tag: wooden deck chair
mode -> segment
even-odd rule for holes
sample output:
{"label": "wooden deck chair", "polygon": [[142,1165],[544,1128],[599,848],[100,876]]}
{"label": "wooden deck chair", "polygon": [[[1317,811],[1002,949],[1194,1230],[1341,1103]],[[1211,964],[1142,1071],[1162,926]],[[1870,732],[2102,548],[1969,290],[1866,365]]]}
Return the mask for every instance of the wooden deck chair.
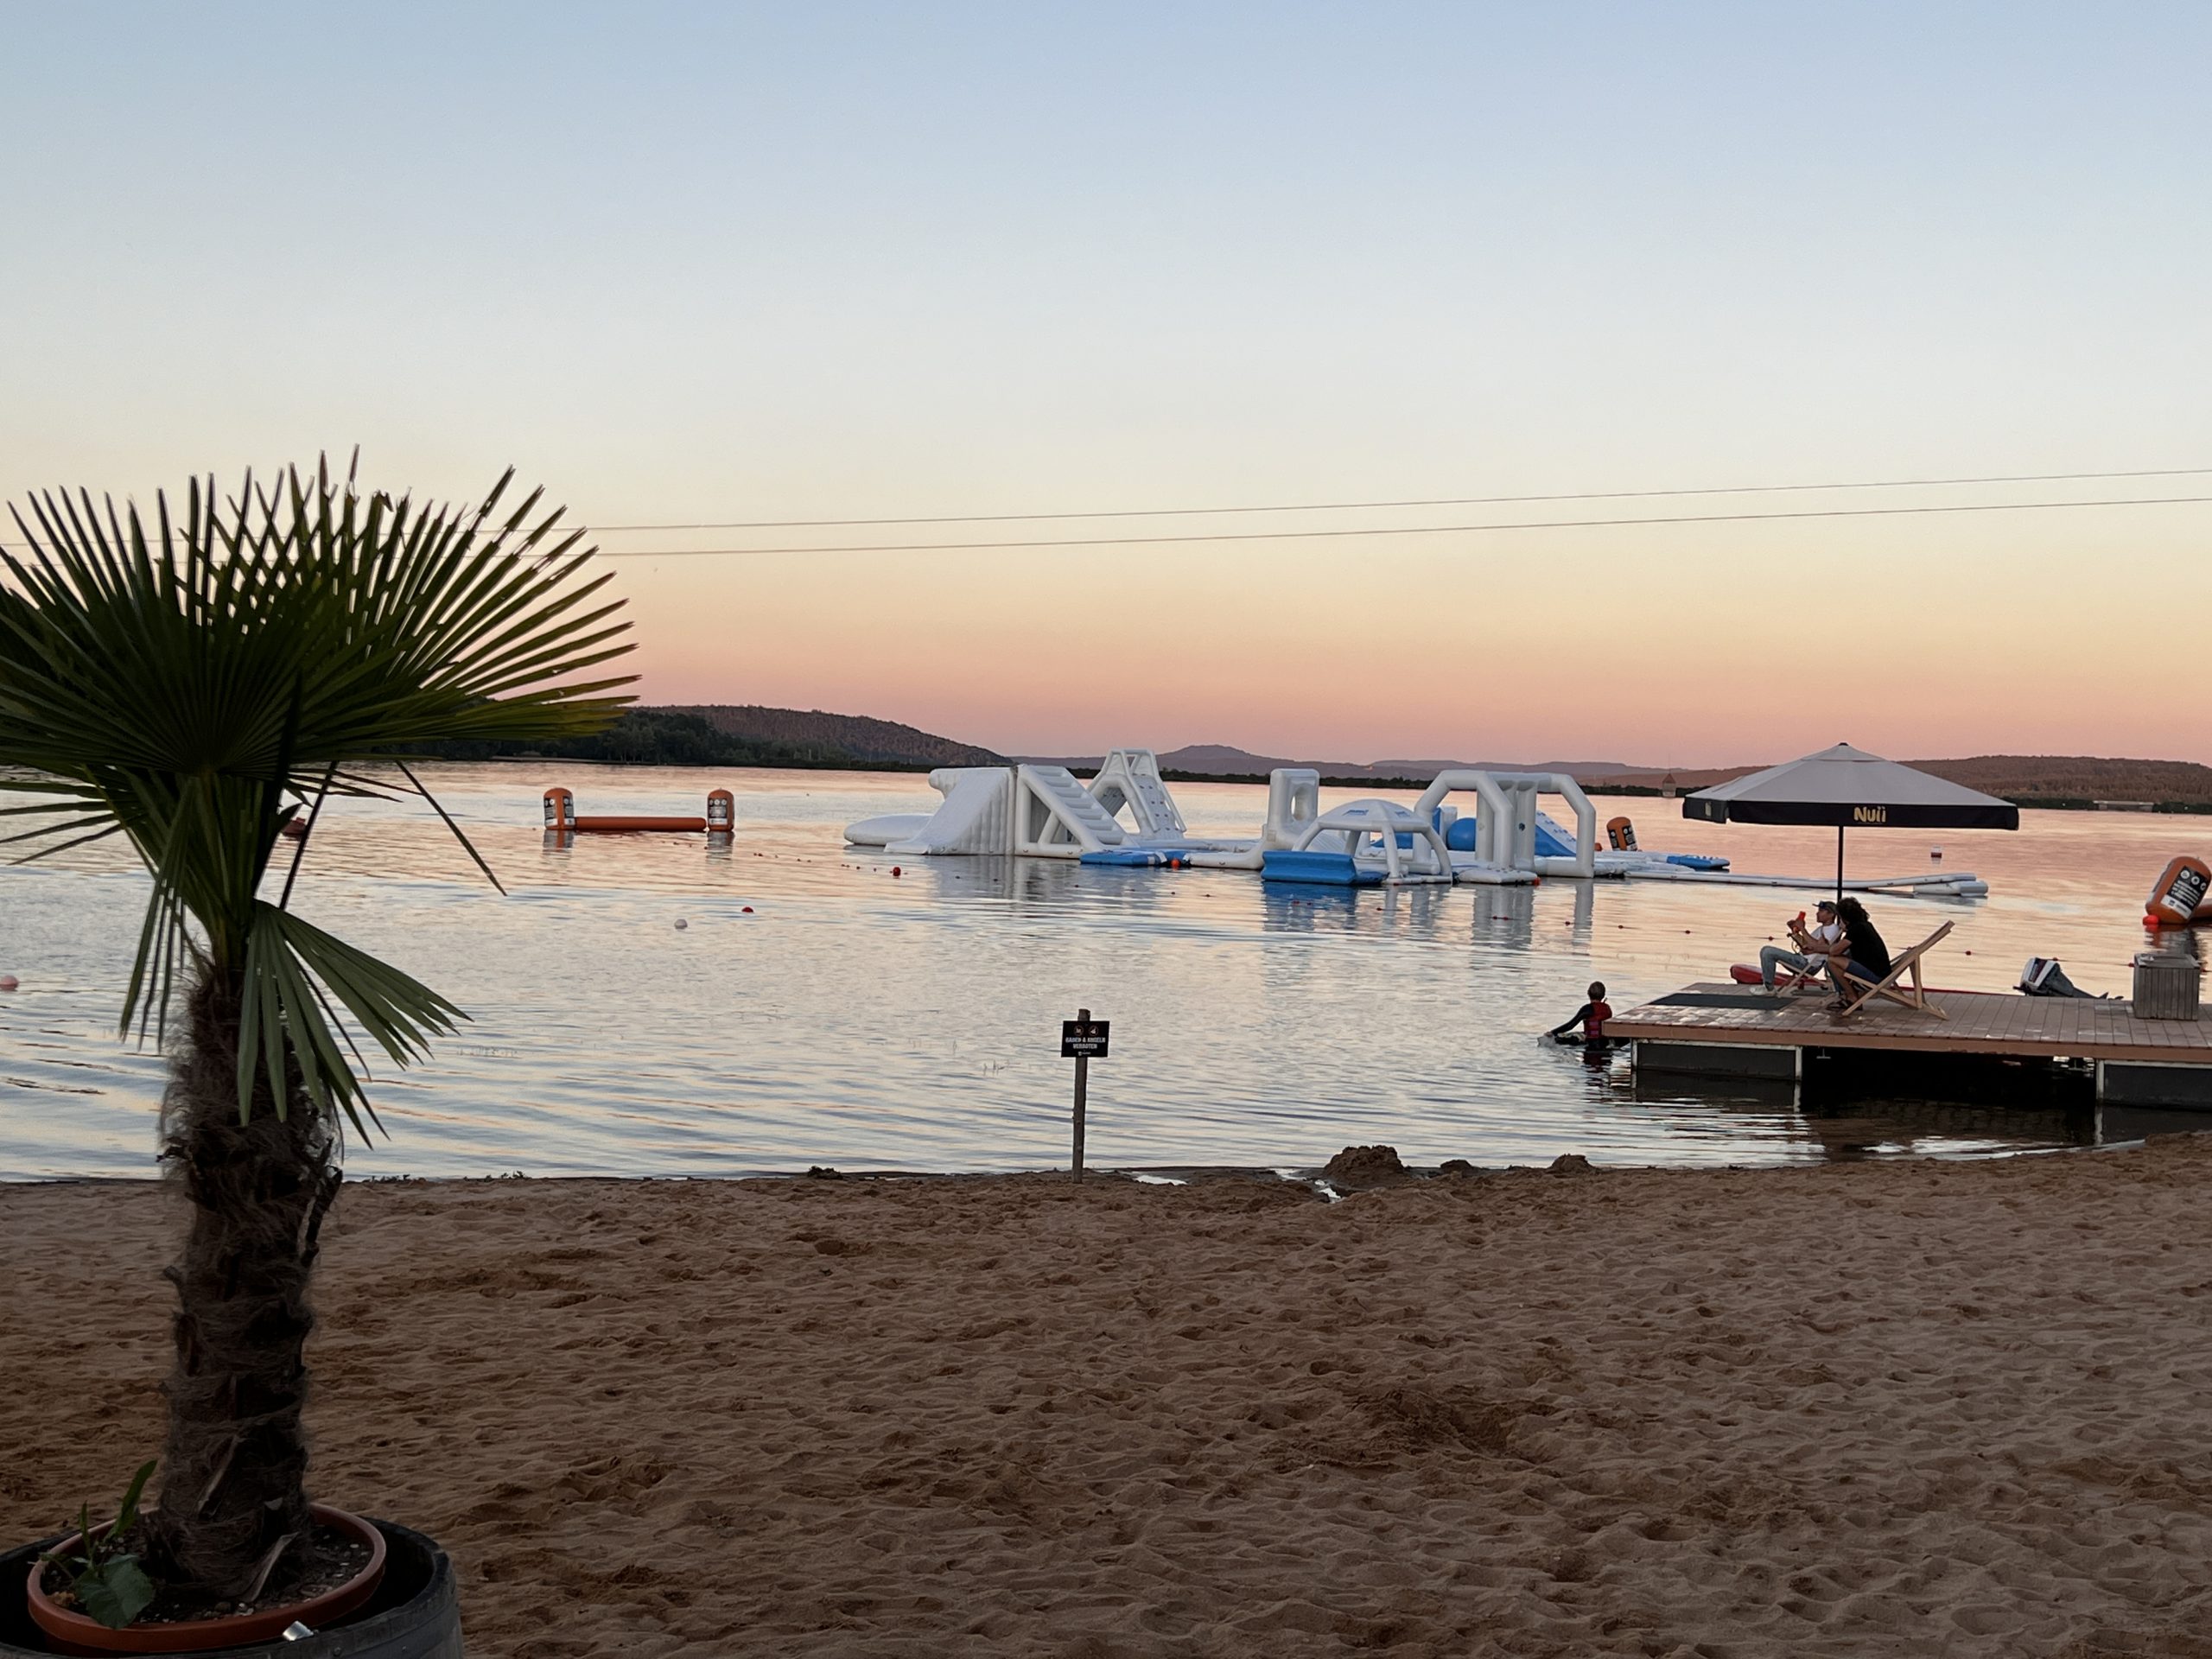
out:
{"label": "wooden deck chair", "polygon": [[[1947,1020],[1948,1016],[1940,1007],[1928,1001],[1919,970],[1922,957],[1951,933],[1954,924],[1947,920],[1925,939],[1893,957],[1890,972],[1877,982],[1846,970],[1843,976],[1852,985],[1861,988],[1838,1013],[1840,1017],[1854,1014],[1868,1001],[1878,996]],[[1910,975],[1910,988],[1900,986],[1899,980]]]}
{"label": "wooden deck chair", "polygon": [[1801,952],[1814,964],[1801,969],[1782,967],[1777,969],[1777,992],[1778,996],[1792,999],[1808,990],[1828,988],[1827,957]]}
{"label": "wooden deck chair", "polygon": [[[1808,990],[1832,988],[1827,955],[1800,950],[1796,953],[1805,957],[1810,965],[1802,969],[1777,968],[1777,995],[1783,1000],[1793,1000]],[[1796,942],[1793,938],[1791,944],[1793,950],[1796,949]]]}

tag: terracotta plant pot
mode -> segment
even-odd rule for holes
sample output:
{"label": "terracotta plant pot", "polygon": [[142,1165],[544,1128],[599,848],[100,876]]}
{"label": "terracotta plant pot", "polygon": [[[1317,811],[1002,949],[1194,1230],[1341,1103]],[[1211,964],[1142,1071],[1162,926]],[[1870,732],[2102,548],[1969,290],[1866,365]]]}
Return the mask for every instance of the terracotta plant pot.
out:
{"label": "terracotta plant pot", "polygon": [[[387,1550],[384,1535],[369,1521],[316,1503],[310,1507],[315,1522],[367,1545],[372,1555],[363,1569],[343,1585],[305,1601],[251,1613],[176,1623],[112,1628],[58,1605],[43,1591],[44,1565],[35,1559],[31,1565],[26,1594],[30,1617],[59,1652],[81,1655],[182,1653],[245,1647],[277,1639],[296,1621],[317,1630],[360,1607],[372,1597],[385,1571]],[[73,1546],[82,1535],[72,1535],[60,1548]]]}

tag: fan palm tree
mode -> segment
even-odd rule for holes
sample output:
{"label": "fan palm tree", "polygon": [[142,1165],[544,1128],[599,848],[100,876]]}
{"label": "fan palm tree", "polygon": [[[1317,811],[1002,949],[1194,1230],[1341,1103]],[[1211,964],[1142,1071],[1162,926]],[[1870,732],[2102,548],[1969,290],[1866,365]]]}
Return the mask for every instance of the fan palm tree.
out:
{"label": "fan palm tree", "polygon": [[[355,1031],[404,1065],[465,1014],[427,986],[302,919],[289,906],[305,835],[329,797],[415,791],[467,842],[407,766],[405,756],[437,740],[547,738],[596,730],[631,698],[592,671],[631,648],[582,536],[530,498],[502,510],[512,470],[473,509],[364,493],[323,465],[220,501],[212,481],[193,481],[180,524],[158,496],[152,524],[86,493],[37,495],[14,510],[17,545],[0,554],[0,766],[29,771],[0,786],[25,792],[33,857],[109,836],[125,836],[153,880],[121,1023],[165,1046],[170,1066],[158,1124],[162,1159],[190,1201],[188,1236],[167,1274],[177,1294],[159,1506],[146,1520],[156,1576],[219,1598],[242,1595],[308,1530],[303,1353],[320,1227],[339,1189],[344,1136],[373,1123]],[[271,868],[292,825],[287,868]]]}

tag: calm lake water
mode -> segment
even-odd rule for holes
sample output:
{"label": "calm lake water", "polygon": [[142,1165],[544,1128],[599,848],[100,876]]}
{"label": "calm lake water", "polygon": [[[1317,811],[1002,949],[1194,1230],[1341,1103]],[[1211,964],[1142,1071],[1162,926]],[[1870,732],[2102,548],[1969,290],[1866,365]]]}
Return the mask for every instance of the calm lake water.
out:
{"label": "calm lake water", "polygon": [[[348,1150],[352,1174],[722,1174],[804,1169],[1001,1170],[1065,1165],[1071,1065],[1057,1058],[1058,1022],[1083,1005],[1113,1022],[1113,1056],[1091,1066],[1089,1152],[1097,1166],[1313,1166],[1345,1144],[1389,1141],[1409,1160],[1529,1164],[1573,1150],[1609,1163],[1752,1163],[2043,1147],[2092,1139],[2094,1118],[2018,1103],[1967,1107],[1897,1101],[1802,1109],[1791,1097],[1653,1086],[1538,1040],[1602,977],[1618,1009],[1751,958],[1810,893],[1624,881],[1338,893],[1267,887],[1250,874],[1100,870],[1048,861],[896,860],[843,847],[845,822],[935,804],[920,776],[505,765],[433,767],[428,778],[510,887],[495,894],[422,804],[342,803],[326,813],[294,899],[296,909],[452,995],[474,1019],[415,1071],[381,1074],[373,1091],[390,1136]],[[162,1061],[114,1036],[147,885],[123,855],[95,847],[35,867],[0,868],[0,969],[22,983],[0,1000],[0,1179],[151,1174]],[[2018,835],[1864,831],[1851,841],[1854,874],[1926,871],[1931,847],[1993,883],[1987,900],[1874,900],[1893,948],[1955,920],[1931,977],[1958,988],[2008,989],[2029,955],[2057,956],[2083,988],[2126,993],[2145,892],[2169,856],[2212,848],[2212,822],[2181,817],[2025,812]],[[1818,874],[1834,867],[1829,832],[1688,823],[1672,802],[1600,803],[1634,816],[1645,846],[1726,854],[1739,869]],[[723,849],[690,836],[585,836],[563,851],[542,844],[539,793],[555,781],[575,790],[582,812],[697,812],[711,786],[736,793],[740,834]],[[1195,832],[1255,834],[1265,791],[1251,785],[1175,786]]]}

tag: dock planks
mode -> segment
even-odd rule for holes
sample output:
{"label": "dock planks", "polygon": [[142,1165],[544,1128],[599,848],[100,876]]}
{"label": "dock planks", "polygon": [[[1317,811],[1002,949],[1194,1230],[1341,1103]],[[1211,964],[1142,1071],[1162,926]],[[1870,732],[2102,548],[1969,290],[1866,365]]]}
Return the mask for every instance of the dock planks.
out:
{"label": "dock planks", "polygon": [[[2164,1065],[2212,1065],[2212,1020],[2139,1020],[2126,1001],[2031,997],[2019,994],[1933,991],[1928,996],[1948,1018],[1945,1020],[1879,1001],[1847,1016],[1828,1012],[1825,989],[1763,1001],[1755,988],[1702,982],[1615,1016],[1605,1027],[1609,1038],[1680,1043],[2073,1058]],[[1711,1002],[1672,1001],[1709,996]]]}

